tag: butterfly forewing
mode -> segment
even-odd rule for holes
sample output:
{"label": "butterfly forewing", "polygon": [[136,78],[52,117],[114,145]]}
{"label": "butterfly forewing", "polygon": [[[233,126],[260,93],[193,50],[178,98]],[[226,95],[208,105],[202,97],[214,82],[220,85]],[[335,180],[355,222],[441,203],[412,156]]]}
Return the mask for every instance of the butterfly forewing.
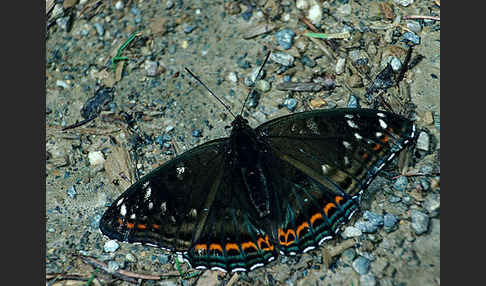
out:
{"label": "butterfly forewing", "polygon": [[171,250],[184,251],[188,249],[192,242],[194,230],[200,221],[206,207],[208,193],[220,180],[224,149],[226,145],[227,139],[219,139],[202,145],[189,151],[157,168],[133,185],[118,198],[105,213],[100,222],[101,231],[110,238],[114,238],[122,241],[147,243]]}
{"label": "butterfly forewing", "polygon": [[271,181],[280,182],[274,189],[278,193],[280,216],[278,220],[277,246],[285,255],[305,252],[333,237],[342,223],[348,221],[358,208],[359,198],[357,194],[365,188],[380,169],[415,136],[415,128],[412,122],[402,117],[389,113],[374,110],[358,109],[337,109],[330,111],[313,111],[294,114],[267,122],[255,129],[258,133],[265,137],[271,149],[272,163],[277,171],[271,173]]}

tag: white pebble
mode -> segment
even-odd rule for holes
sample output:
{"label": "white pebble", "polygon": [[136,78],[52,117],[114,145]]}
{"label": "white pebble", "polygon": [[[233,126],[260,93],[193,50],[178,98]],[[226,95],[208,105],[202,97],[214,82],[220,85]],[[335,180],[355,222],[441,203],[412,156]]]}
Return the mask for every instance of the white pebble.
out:
{"label": "white pebble", "polygon": [[336,65],[335,72],[336,70],[336,74],[340,75],[341,74],[344,72],[345,64],[345,58],[338,58]]}
{"label": "white pebble", "polygon": [[313,5],[311,7],[308,12],[308,18],[312,23],[312,24],[316,25],[320,23],[322,18],[322,8],[319,3],[314,1]]}
{"label": "white pebble", "polygon": [[234,72],[229,72],[227,77],[229,81],[234,82],[232,83],[236,83],[238,79],[237,74]]}
{"label": "white pebble", "polygon": [[120,10],[122,10],[124,8],[124,4],[123,1],[118,1],[115,5],[115,9]]}
{"label": "white pebble", "polygon": [[68,85],[65,81],[61,80],[57,80],[56,82],[56,86],[57,86],[61,87],[65,89],[69,89],[70,88],[69,83]]}
{"label": "white pebble", "polygon": [[103,164],[105,161],[105,159],[102,152],[100,151],[93,151],[89,153],[88,156],[89,161],[91,166],[99,165]]}

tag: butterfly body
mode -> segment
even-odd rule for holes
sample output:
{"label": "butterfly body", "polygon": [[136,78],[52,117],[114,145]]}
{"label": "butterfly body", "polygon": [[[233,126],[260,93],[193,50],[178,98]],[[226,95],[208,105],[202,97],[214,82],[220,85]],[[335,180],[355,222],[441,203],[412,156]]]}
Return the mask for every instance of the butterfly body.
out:
{"label": "butterfly body", "polygon": [[400,116],[382,111],[366,109],[335,109],[296,113],[269,121],[253,129],[243,117],[237,115],[233,123],[230,137],[210,141],[184,153],[154,170],[132,186],[116,200],[103,216],[100,225],[101,231],[109,237],[123,241],[144,243],[183,253],[185,259],[198,269],[217,269],[227,271],[249,271],[275,260],[279,254],[292,255],[309,251],[335,236],[343,224],[349,220],[359,207],[359,196],[377,174],[394,156],[415,138],[415,124]]}

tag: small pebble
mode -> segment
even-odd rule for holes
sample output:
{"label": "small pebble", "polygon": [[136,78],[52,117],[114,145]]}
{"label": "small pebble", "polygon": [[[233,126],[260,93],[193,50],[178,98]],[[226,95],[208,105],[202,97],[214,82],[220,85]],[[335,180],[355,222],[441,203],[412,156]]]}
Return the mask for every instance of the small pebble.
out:
{"label": "small pebble", "polygon": [[305,10],[309,8],[310,4],[310,0],[296,0],[296,8],[301,10]]}
{"label": "small pebble", "polygon": [[56,19],[56,23],[62,30],[67,31],[70,29],[71,25],[71,17],[69,14],[68,16]]}
{"label": "small pebble", "polygon": [[429,147],[430,141],[428,133],[423,131],[419,134],[416,145],[416,148],[423,151],[429,151]]}
{"label": "small pebble", "polygon": [[64,12],[63,5],[59,3],[55,5],[51,13],[51,17],[54,18],[60,17]]}
{"label": "small pebble", "polygon": [[70,88],[70,84],[69,86],[65,81],[61,80],[57,80],[56,82],[56,86],[57,86],[61,87],[65,89],[69,89]]}
{"label": "small pebble", "polygon": [[102,216],[99,214],[96,215],[91,219],[90,224],[92,228],[97,230],[99,228],[99,224]]}
{"label": "small pebble", "polygon": [[384,226],[383,224],[384,229],[386,232],[390,232],[394,230],[397,222],[398,221],[396,217],[392,214],[385,214],[384,217]]}
{"label": "small pebble", "polygon": [[183,24],[183,29],[186,34],[188,34],[192,32],[193,30],[197,28],[197,26],[195,25],[190,24],[186,23]]}
{"label": "small pebble", "polygon": [[280,46],[281,47],[286,50],[290,49],[292,46],[294,40],[295,32],[292,30],[287,28],[282,30],[281,30],[274,35],[275,39]]}
{"label": "small pebble", "polygon": [[395,3],[404,7],[406,7],[414,3],[414,0],[394,0]]}
{"label": "small pebble", "polygon": [[115,240],[108,240],[104,245],[104,251],[110,253],[112,253],[116,251],[120,246]]}
{"label": "small pebble", "polygon": [[118,262],[111,260],[110,261],[109,260],[107,264],[108,266],[108,272],[113,273],[120,269],[120,266]]}
{"label": "small pebble", "polygon": [[88,154],[88,159],[90,163],[90,165],[94,166],[97,165],[103,164],[105,161],[105,159],[102,152],[100,151],[93,151]]}
{"label": "small pebble", "polygon": [[268,92],[271,88],[271,86],[269,82],[265,80],[260,80],[256,83],[255,88],[257,90],[263,92]]}
{"label": "small pebble", "polygon": [[370,273],[368,274],[367,274],[360,276],[359,283],[360,286],[375,286],[376,284],[376,279],[374,275]]}
{"label": "small pebble", "polygon": [[124,5],[123,1],[117,1],[115,5],[115,9],[120,10],[124,9]]}
{"label": "small pebble", "polygon": [[383,216],[370,211],[365,211],[363,215],[363,218],[367,220],[378,227],[378,226],[382,226],[384,222],[384,220]]}
{"label": "small pebble", "polygon": [[292,66],[294,62],[294,57],[289,54],[281,52],[275,52],[271,54],[270,57],[271,60],[284,66]]}
{"label": "small pebble", "polygon": [[192,136],[198,138],[196,137],[201,137],[202,135],[202,131],[199,129],[194,130],[192,132]]}
{"label": "small pebble", "polygon": [[362,231],[358,228],[351,226],[347,226],[343,232],[342,234],[343,238],[345,238],[358,237],[362,235]]}
{"label": "small pebble", "polygon": [[129,253],[127,255],[126,253],[125,259],[129,262],[136,263],[137,261],[137,259],[133,254]]}
{"label": "small pebble", "polygon": [[437,212],[440,208],[440,198],[437,194],[433,194],[433,193],[428,195],[423,203],[424,208],[426,209],[428,213],[435,216]]}
{"label": "small pebble", "polygon": [[350,95],[349,98],[347,106],[349,108],[359,108],[359,104],[358,99],[356,96],[352,95]]}
{"label": "small pebble", "polygon": [[230,72],[227,77],[230,82],[236,83],[238,80],[237,74],[234,72]]}
{"label": "small pebble", "polygon": [[171,125],[169,125],[165,128],[165,132],[169,132],[173,130],[174,130],[175,127]]}
{"label": "small pebble", "polygon": [[162,264],[167,264],[169,261],[170,256],[166,254],[160,254],[158,257],[159,262]]}
{"label": "small pebble", "polygon": [[416,34],[412,32],[405,32],[402,36],[402,41],[405,42],[409,42],[415,45],[419,45],[420,43],[420,37]]}
{"label": "small pebble", "polygon": [[353,268],[358,274],[363,275],[367,273],[368,273],[370,266],[370,261],[367,259],[361,256],[360,256],[353,261],[352,266]]}
{"label": "small pebble", "polygon": [[301,63],[304,65],[309,67],[312,68],[316,66],[316,62],[312,59],[305,55],[301,58]]}
{"label": "small pebble", "polygon": [[323,13],[322,8],[319,2],[317,1],[313,1],[313,4],[308,11],[307,17],[312,23],[312,24],[316,25],[320,24],[322,17]]}
{"label": "small pebble", "polygon": [[75,189],[74,185],[66,191],[68,196],[73,199],[75,199],[77,195],[77,193]]}
{"label": "small pebble", "polygon": [[351,13],[352,12],[351,5],[349,4],[343,4],[345,5],[340,5],[337,10],[337,13],[341,15],[341,17],[348,17]]}
{"label": "small pebble", "polygon": [[328,103],[325,100],[319,97],[315,98],[310,101],[311,106],[314,108],[320,108],[326,105]]}
{"label": "small pebble", "polygon": [[417,235],[420,235],[424,233],[428,230],[429,222],[429,216],[424,213],[416,210],[412,210],[411,213],[411,221],[412,219],[411,226]]}
{"label": "small pebble", "polygon": [[98,23],[95,23],[94,25],[98,35],[101,37],[103,37],[103,36],[105,32],[105,31],[102,24]]}
{"label": "small pebble", "polygon": [[412,32],[416,33],[420,33],[420,32],[422,28],[419,22],[412,20],[407,20],[406,23],[406,27],[412,31]]}
{"label": "small pebble", "polygon": [[356,255],[356,251],[352,248],[349,248],[344,251],[343,250],[342,256],[343,262],[348,263],[346,264],[351,264],[354,259],[355,259]]}
{"label": "small pebble", "polygon": [[293,112],[296,108],[297,104],[297,100],[293,98],[288,98],[290,99],[286,99],[283,104],[289,109],[289,111]]}
{"label": "small pebble", "polygon": [[341,74],[344,72],[345,64],[345,58],[338,58],[336,65],[335,72],[336,70],[336,74],[340,75]]}
{"label": "small pebble", "polygon": [[404,191],[406,190],[408,185],[408,181],[407,177],[403,176],[399,176],[393,184],[394,189],[398,190],[399,191]]}
{"label": "small pebble", "polygon": [[392,57],[390,61],[390,64],[393,70],[396,72],[400,71],[402,67],[402,64],[400,60],[396,57]]}
{"label": "small pebble", "polygon": [[157,75],[157,71],[158,63],[155,61],[146,60],[144,64],[145,71],[147,76],[152,77],[156,76]]}
{"label": "small pebble", "polygon": [[401,201],[401,198],[396,196],[394,196],[392,195],[389,200],[390,203],[397,203]]}
{"label": "small pebble", "polygon": [[434,122],[434,114],[430,111],[426,111],[424,114],[423,121],[425,125],[432,125]]}
{"label": "small pebble", "polygon": [[378,227],[378,226],[368,221],[357,221],[354,226],[359,229],[364,233],[374,233],[377,231]]}

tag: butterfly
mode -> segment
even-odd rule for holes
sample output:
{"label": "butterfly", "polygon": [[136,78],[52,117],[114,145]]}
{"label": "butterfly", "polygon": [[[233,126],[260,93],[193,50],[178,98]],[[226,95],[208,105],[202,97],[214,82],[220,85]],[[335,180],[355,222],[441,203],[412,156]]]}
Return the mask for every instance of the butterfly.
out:
{"label": "butterfly", "polygon": [[342,225],[349,221],[359,208],[360,196],[380,170],[416,138],[416,125],[411,121],[396,114],[372,109],[344,109],[318,110],[296,113],[273,119],[253,129],[241,114],[234,117],[229,137],[213,140],[191,149],[158,167],[135,183],[116,199],[103,215],[100,224],[100,231],[110,238],[132,243],[137,242],[180,253],[195,269],[211,269],[231,272],[248,271],[268,264],[280,255],[294,255],[307,252],[336,236]]}

